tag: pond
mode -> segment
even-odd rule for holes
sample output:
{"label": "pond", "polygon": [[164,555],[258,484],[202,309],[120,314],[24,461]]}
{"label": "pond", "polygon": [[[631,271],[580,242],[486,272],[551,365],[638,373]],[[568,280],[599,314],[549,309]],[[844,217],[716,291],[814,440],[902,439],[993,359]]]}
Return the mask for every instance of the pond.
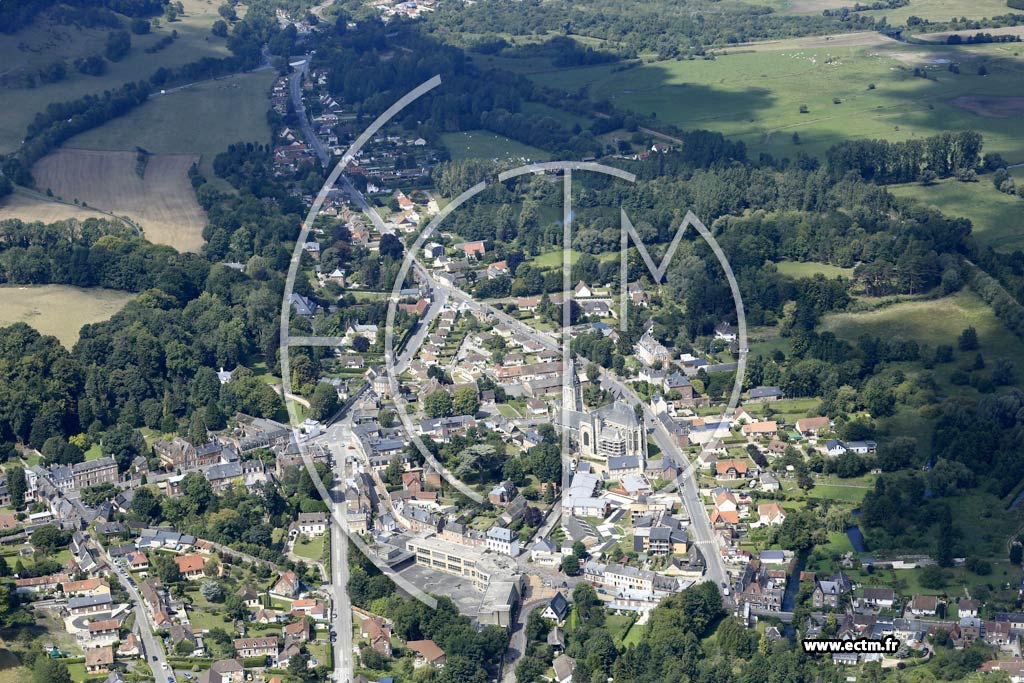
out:
{"label": "pond", "polygon": [[860,553],[866,552],[867,548],[864,536],[858,526],[852,526],[847,528],[846,533],[855,552]]}

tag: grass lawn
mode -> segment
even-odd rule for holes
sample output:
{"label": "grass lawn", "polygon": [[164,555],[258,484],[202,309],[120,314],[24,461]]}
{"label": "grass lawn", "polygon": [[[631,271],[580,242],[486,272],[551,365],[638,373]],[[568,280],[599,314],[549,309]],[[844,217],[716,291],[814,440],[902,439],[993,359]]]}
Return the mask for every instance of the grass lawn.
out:
{"label": "grass lawn", "polygon": [[232,632],[232,623],[223,616],[204,609],[189,610],[189,620],[193,627],[207,630],[215,628],[221,628],[230,633]]}
{"label": "grass lawn", "polygon": [[633,625],[625,635],[621,642],[623,646],[627,647],[631,645],[639,645],[643,638],[644,627]]}
{"label": "grass lawn", "polygon": [[[585,86],[593,101],[607,99],[620,108],[648,115],[686,129],[708,128],[743,140],[755,157],[760,151],[791,157],[799,151],[818,155],[841,140],[861,138],[904,140],[928,136],[946,130],[976,129],[985,136],[986,151],[1000,151],[1011,161],[1024,160],[1024,117],[995,118],[974,114],[949,102],[957,97],[1001,96],[1018,91],[1020,64],[1014,58],[941,45],[919,46],[878,39],[877,34],[863,40],[864,45],[819,40],[733,48],[730,53],[710,60],[656,62],[621,71],[617,65],[537,70],[527,75],[542,85],[574,92]],[[953,75],[938,58],[961,63],[961,75]],[[915,66],[934,72],[935,80],[913,77]],[[990,75],[977,76],[977,64],[984,59]],[[800,113],[801,104],[808,107],[807,113]]]}
{"label": "grass lawn", "polygon": [[[75,25],[54,23],[43,14],[29,26],[13,34],[0,35],[0,62],[9,67],[16,64],[34,72],[60,58],[69,63],[65,80],[26,89],[4,89],[5,108],[0,116],[0,153],[11,152],[19,145],[36,113],[44,111],[49,103],[73,100],[89,94],[99,95],[130,81],[146,80],[160,67],[174,68],[207,57],[228,57],[225,40],[211,35],[210,28],[219,17],[216,3],[205,0],[183,0],[187,12],[172,24],[165,21],[147,35],[131,35],[132,48],[127,57],[119,62],[106,62],[106,72],[98,77],[77,73],[69,61],[101,52],[109,28],[82,28]],[[170,46],[148,55],[144,50],[172,33],[173,29],[179,36]],[[223,119],[230,121],[245,113],[236,111]],[[149,134],[158,135],[159,131],[150,130]],[[190,135],[202,132],[193,130]]]}
{"label": "grass lawn", "polygon": [[496,408],[502,416],[508,419],[513,419],[521,417],[518,411],[510,404],[505,403],[503,404],[497,404]]}
{"label": "grass lawn", "polygon": [[857,487],[827,484],[829,485],[817,485],[807,492],[808,497],[847,502],[858,504],[862,501],[869,489]]}
{"label": "grass lawn", "polygon": [[1024,200],[998,191],[991,183],[991,175],[985,175],[976,183],[961,183],[951,179],[926,187],[917,184],[890,186],[890,191],[897,196],[916,199],[924,204],[938,209],[949,216],[965,217],[971,220],[973,225],[972,233],[982,244],[1000,250],[1010,251],[1024,246]]}
{"label": "grass lawn", "polygon": [[844,268],[827,264],[815,262],[805,262],[783,261],[775,264],[779,273],[794,278],[809,278],[819,273],[824,275],[829,278],[845,277],[848,278],[853,278],[853,268]]}
{"label": "grass lawn", "polygon": [[316,561],[322,560],[324,553],[325,539],[325,535],[323,535],[309,539],[301,534],[293,547],[295,554]]}
{"label": "grass lawn", "polygon": [[91,446],[85,453],[85,460],[88,461],[99,459],[102,455],[102,448],[100,444],[96,443]]}
{"label": "grass lawn", "polygon": [[605,627],[617,645],[622,644],[627,635],[634,620],[634,617],[629,615],[608,615],[606,618]]}
{"label": "grass lawn", "polygon": [[449,152],[453,160],[476,159],[510,159],[515,161],[532,162],[547,160],[549,155],[542,150],[487,131],[475,130],[466,132],[446,133],[441,135],[441,142]]}
{"label": "grass lawn", "polygon": [[45,285],[31,286],[12,285],[0,287],[0,327],[18,322],[25,322],[43,334],[56,336],[64,346],[71,348],[77,340],[82,325],[108,320],[136,295],[131,293],[99,288],[86,289],[61,285]]}
{"label": "grass lawn", "polygon": [[763,415],[766,408],[771,407],[771,419],[778,420],[783,420],[788,423],[792,423],[803,417],[808,417],[812,413],[817,414],[818,399],[810,398],[788,399],[758,405],[750,410],[756,414]]}
{"label": "grass lawn", "polygon": [[267,70],[202,83],[183,90],[154,96],[146,103],[123,116],[72,138],[65,145],[70,148],[101,150],[132,151],[139,146],[154,154],[187,153],[200,154],[200,169],[208,180],[216,181],[212,163],[215,156],[235,141],[249,141],[267,144],[272,136],[265,114],[269,106],[269,91],[275,77],[275,71]]}

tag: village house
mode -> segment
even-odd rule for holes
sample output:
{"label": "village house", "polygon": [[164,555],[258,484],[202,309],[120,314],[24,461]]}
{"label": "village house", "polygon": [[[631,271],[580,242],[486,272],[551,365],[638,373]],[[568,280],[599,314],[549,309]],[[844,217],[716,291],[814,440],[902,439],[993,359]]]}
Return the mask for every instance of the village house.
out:
{"label": "village house", "polygon": [[758,505],[758,526],[772,526],[781,525],[785,520],[786,516],[785,512],[777,502],[762,504]]}
{"label": "village house", "polygon": [[299,512],[296,527],[300,533],[310,538],[323,535],[326,532],[328,524],[328,517],[326,512],[317,512],[305,513]]}
{"label": "village house", "polygon": [[741,460],[722,460],[715,463],[716,478],[721,479],[739,479],[746,478],[748,470],[748,466],[746,462]]}
{"label": "village house", "polygon": [[796,430],[802,435],[806,437],[816,437],[819,433],[829,431],[831,424],[828,417],[812,417],[798,419],[795,424]]}
{"label": "village house", "polygon": [[85,669],[88,674],[104,674],[109,672],[114,662],[114,657],[113,648],[109,646],[86,649],[85,658]]}
{"label": "village house", "polygon": [[277,581],[270,590],[270,596],[277,597],[286,600],[293,600],[299,597],[301,590],[301,583],[297,576],[292,570],[287,570]]}
{"label": "village house", "polygon": [[865,587],[863,591],[863,595],[859,602],[861,606],[873,609],[891,609],[895,605],[896,597],[894,590],[886,587]]}
{"label": "village house", "polygon": [[268,656],[266,657],[276,658],[279,650],[278,646],[279,640],[277,636],[263,636],[265,637],[247,638],[242,638],[234,640],[234,649],[236,656],[244,659],[246,658]]}
{"label": "village house", "polygon": [[741,434],[749,438],[766,438],[775,437],[778,433],[778,426],[776,421],[762,421],[742,425],[740,429]]}
{"label": "village house", "polygon": [[183,578],[190,581],[196,580],[203,577],[204,573],[205,560],[201,555],[195,554],[186,555],[175,557],[174,560]]}
{"label": "village house", "polygon": [[407,641],[406,646],[415,653],[414,668],[419,668],[428,665],[440,668],[444,666],[446,657],[444,651],[431,640],[419,640],[415,641]]}

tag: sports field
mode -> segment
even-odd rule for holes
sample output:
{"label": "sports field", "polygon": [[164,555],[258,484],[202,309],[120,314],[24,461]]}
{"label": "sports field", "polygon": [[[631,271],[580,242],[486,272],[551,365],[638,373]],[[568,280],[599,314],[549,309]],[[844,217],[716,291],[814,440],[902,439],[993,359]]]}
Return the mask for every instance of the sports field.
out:
{"label": "sports field", "polygon": [[123,308],[135,295],[130,293],[100,288],[84,289],[60,285],[20,286],[16,285],[0,286],[0,327],[19,322],[25,322],[43,334],[56,336],[64,346],[71,348],[77,340],[82,326],[108,319]]}
{"label": "sports field", "polygon": [[[829,41],[818,37],[815,48],[804,38],[738,48],[713,60],[655,62],[624,70],[614,65],[533,71],[520,69],[538,83],[575,93],[585,86],[591,100],[608,99],[618,107],[674,124],[684,129],[709,128],[743,140],[755,154],[763,150],[778,156],[791,156],[800,151],[814,155],[843,140],[865,138],[900,140],[925,137],[945,130],[975,129],[985,135],[986,151],[1002,152],[1010,161],[1024,161],[1024,118],[1016,108],[1007,115],[1005,97],[1019,93],[1024,62],[995,46],[922,46],[899,43],[870,34],[875,44],[850,45],[850,35]],[[959,63],[961,74],[952,74],[948,69],[949,62]],[[923,69],[930,78],[915,77],[914,68]],[[988,75],[977,75],[980,64],[985,64]]]}
{"label": "sports field", "polygon": [[68,201],[77,200],[113,213],[127,216],[140,226],[146,238],[152,242],[171,246],[180,251],[196,251],[203,245],[202,230],[206,222],[205,213],[197,202],[187,175],[188,170],[198,157],[194,155],[154,155],[149,158],[142,177],[137,174],[137,155],[133,152],[106,152],[62,149],[43,158],[33,166],[32,172],[40,190],[51,189],[54,195]]}
{"label": "sports field", "polygon": [[[0,154],[12,151],[20,144],[33,117],[52,102],[73,100],[88,94],[99,94],[129,81],[147,80],[159,67],[177,67],[208,56],[219,57],[229,55],[224,39],[213,36],[209,29],[219,17],[217,10],[220,3],[212,0],[183,0],[187,12],[172,24],[164,21],[148,35],[132,35],[132,48],[127,57],[118,62],[106,62],[106,73],[99,76],[89,76],[78,73],[70,64],[74,59],[102,52],[108,28],[87,29],[74,25],[53,23],[44,13],[30,26],[12,35],[0,34],[0,74],[16,68],[35,70],[60,59],[67,61],[67,77],[61,81],[32,88],[0,88],[4,105],[0,112]],[[176,29],[178,37],[170,46],[148,55],[144,49],[153,45]]]}
{"label": "sports field", "polygon": [[951,179],[927,187],[917,184],[893,186],[889,188],[896,196],[913,198],[937,209],[950,216],[969,218],[973,223],[972,233],[981,243],[999,250],[1009,251],[1024,248],[1024,199],[999,192],[992,184],[990,175],[985,175],[976,183],[961,183]]}
{"label": "sports field", "polygon": [[244,141],[268,144],[272,137],[266,114],[269,107],[269,94],[276,72],[265,70],[205,82],[186,88],[152,96],[149,101],[125,115],[70,139],[64,147],[94,150],[133,151],[139,146],[154,154],[191,154],[200,156],[200,169],[210,181],[215,179],[212,167],[213,158],[233,142]]}

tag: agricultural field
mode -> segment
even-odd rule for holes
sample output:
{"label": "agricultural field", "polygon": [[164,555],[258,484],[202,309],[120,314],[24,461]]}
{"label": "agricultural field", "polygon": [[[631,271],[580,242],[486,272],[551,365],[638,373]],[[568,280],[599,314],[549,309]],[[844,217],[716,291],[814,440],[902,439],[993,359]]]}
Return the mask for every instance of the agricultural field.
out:
{"label": "agricultural field", "polygon": [[108,152],[60,149],[37,162],[31,170],[39,188],[52,190],[54,195],[68,201],[77,200],[104,210],[128,217],[141,227],[144,236],[151,242],[169,245],[180,251],[196,251],[203,245],[202,230],[206,222],[205,214],[198,203],[187,175],[188,170],[199,158],[194,155],[184,154],[150,155],[140,178],[138,156],[135,152]]}
{"label": "agricultural field", "polygon": [[111,219],[109,215],[97,210],[51,199],[44,196],[18,190],[0,201],[0,219],[17,219],[27,222],[37,222],[49,223],[73,218],[83,220],[89,218],[98,218]]}
{"label": "agricultural field", "polygon": [[1024,248],[1024,199],[1000,192],[991,184],[991,176],[983,176],[978,183],[961,183],[951,179],[928,186],[917,184],[892,186],[888,189],[896,196],[915,199],[948,215],[970,218],[973,225],[972,233],[979,242],[995,249],[1008,251]]}
{"label": "agricultural field", "polygon": [[0,287],[0,327],[19,322],[25,322],[43,334],[56,336],[64,346],[70,348],[77,340],[82,326],[108,319],[120,310],[134,295],[130,293],[98,288],[86,289],[59,285],[19,286],[12,285]]}
{"label": "agricultural field", "polygon": [[[798,153],[819,154],[844,139],[882,138],[896,141],[924,137],[945,130],[975,129],[985,135],[986,151],[1001,152],[1011,162],[1024,159],[1024,120],[1006,94],[1018,92],[1022,65],[1012,53],[986,48],[908,45],[875,34],[789,40],[742,46],[715,59],[648,63],[631,69],[610,65],[540,71],[526,74],[540,84],[575,92],[585,87],[592,100],[609,99],[614,105],[688,129],[708,128],[743,140],[754,154],[764,151],[781,157]],[[924,69],[931,78],[914,77],[914,68]],[[960,75],[947,70],[952,62],[959,63]],[[976,73],[982,62],[989,72],[985,77]]]}
{"label": "agricultural field", "polygon": [[865,12],[865,16],[874,16],[877,20],[884,16],[890,25],[904,25],[910,16],[917,16],[932,21],[946,21],[954,17],[966,17],[970,19],[977,19],[1007,14],[1013,12],[1007,5],[1005,0],[973,0],[966,2],[959,0],[911,0],[907,6],[890,10],[874,10]]}
{"label": "agricultural field", "polygon": [[477,130],[444,134],[440,135],[442,144],[449,152],[453,160],[476,159],[508,159],[524,163],[548,160],[548,154],[542,150],[487,131]]}
{"label": "agricultural field", "polygon": [[214,157],[236,141],[269,143],[272,135],[265,113],[269,107],[269,92],[275,77],[275,71],[265,70],[200,83],[184,89],[153,95],[149,101],[125,115],[75,137],[64,144],[66,148],[109,151],[132,151],[140,147],[154,154],[190,154],[199,156],[199,167],[208,180],[216,181],[212,165]]}
{"label": "agricultural field", "polygon": [[[908,17],[913,15],[933,21],[944,21],[956,16],[977,19],[1009,13],[1005,0],[974,0],[966,3],[961,0],[912,0],[907,6],[893,9],[867,11],[860,14],[877,18],[885,17],[890,25],[904,25]],[[851,6],[857,3],[848,0],[765,0],[757,4],[767,5],[787,14],[819,14],[824,10]],[[871,3],[862,0],[862,5]]]}
{"label": "agricultural field", "polygon": [[[74,25],[57,24],[45,15],[38,18],[29,26],[13,35],[0,34],[0,74],[13,74],[14,65],[32,71],[62,59],[67,63],[67,76],[64,80],[31,88],[0,88],[5,105],[0,116],[0,153],[11,152],[17,148],[34,116],[52,102],[73,100],[88,94],[99,94],[129,81],[147,80],[159,67],[173,68],[207,57],[228,57],[225,41],[212,35],[209,28],[219,17],[217,10],[220,3],[212,0],[183,0],[186,12],[173,23],[163,22],[148,35],[132,35],[132,48],[127,57],[118,62],[107,62],[106,72],[99,76],[79,74],[69,63],[75,59],[102,53],[108,28],[87,29]],[[173,32],[177,31],[178,37],[170,46],[148,55],[145,50]]]}

